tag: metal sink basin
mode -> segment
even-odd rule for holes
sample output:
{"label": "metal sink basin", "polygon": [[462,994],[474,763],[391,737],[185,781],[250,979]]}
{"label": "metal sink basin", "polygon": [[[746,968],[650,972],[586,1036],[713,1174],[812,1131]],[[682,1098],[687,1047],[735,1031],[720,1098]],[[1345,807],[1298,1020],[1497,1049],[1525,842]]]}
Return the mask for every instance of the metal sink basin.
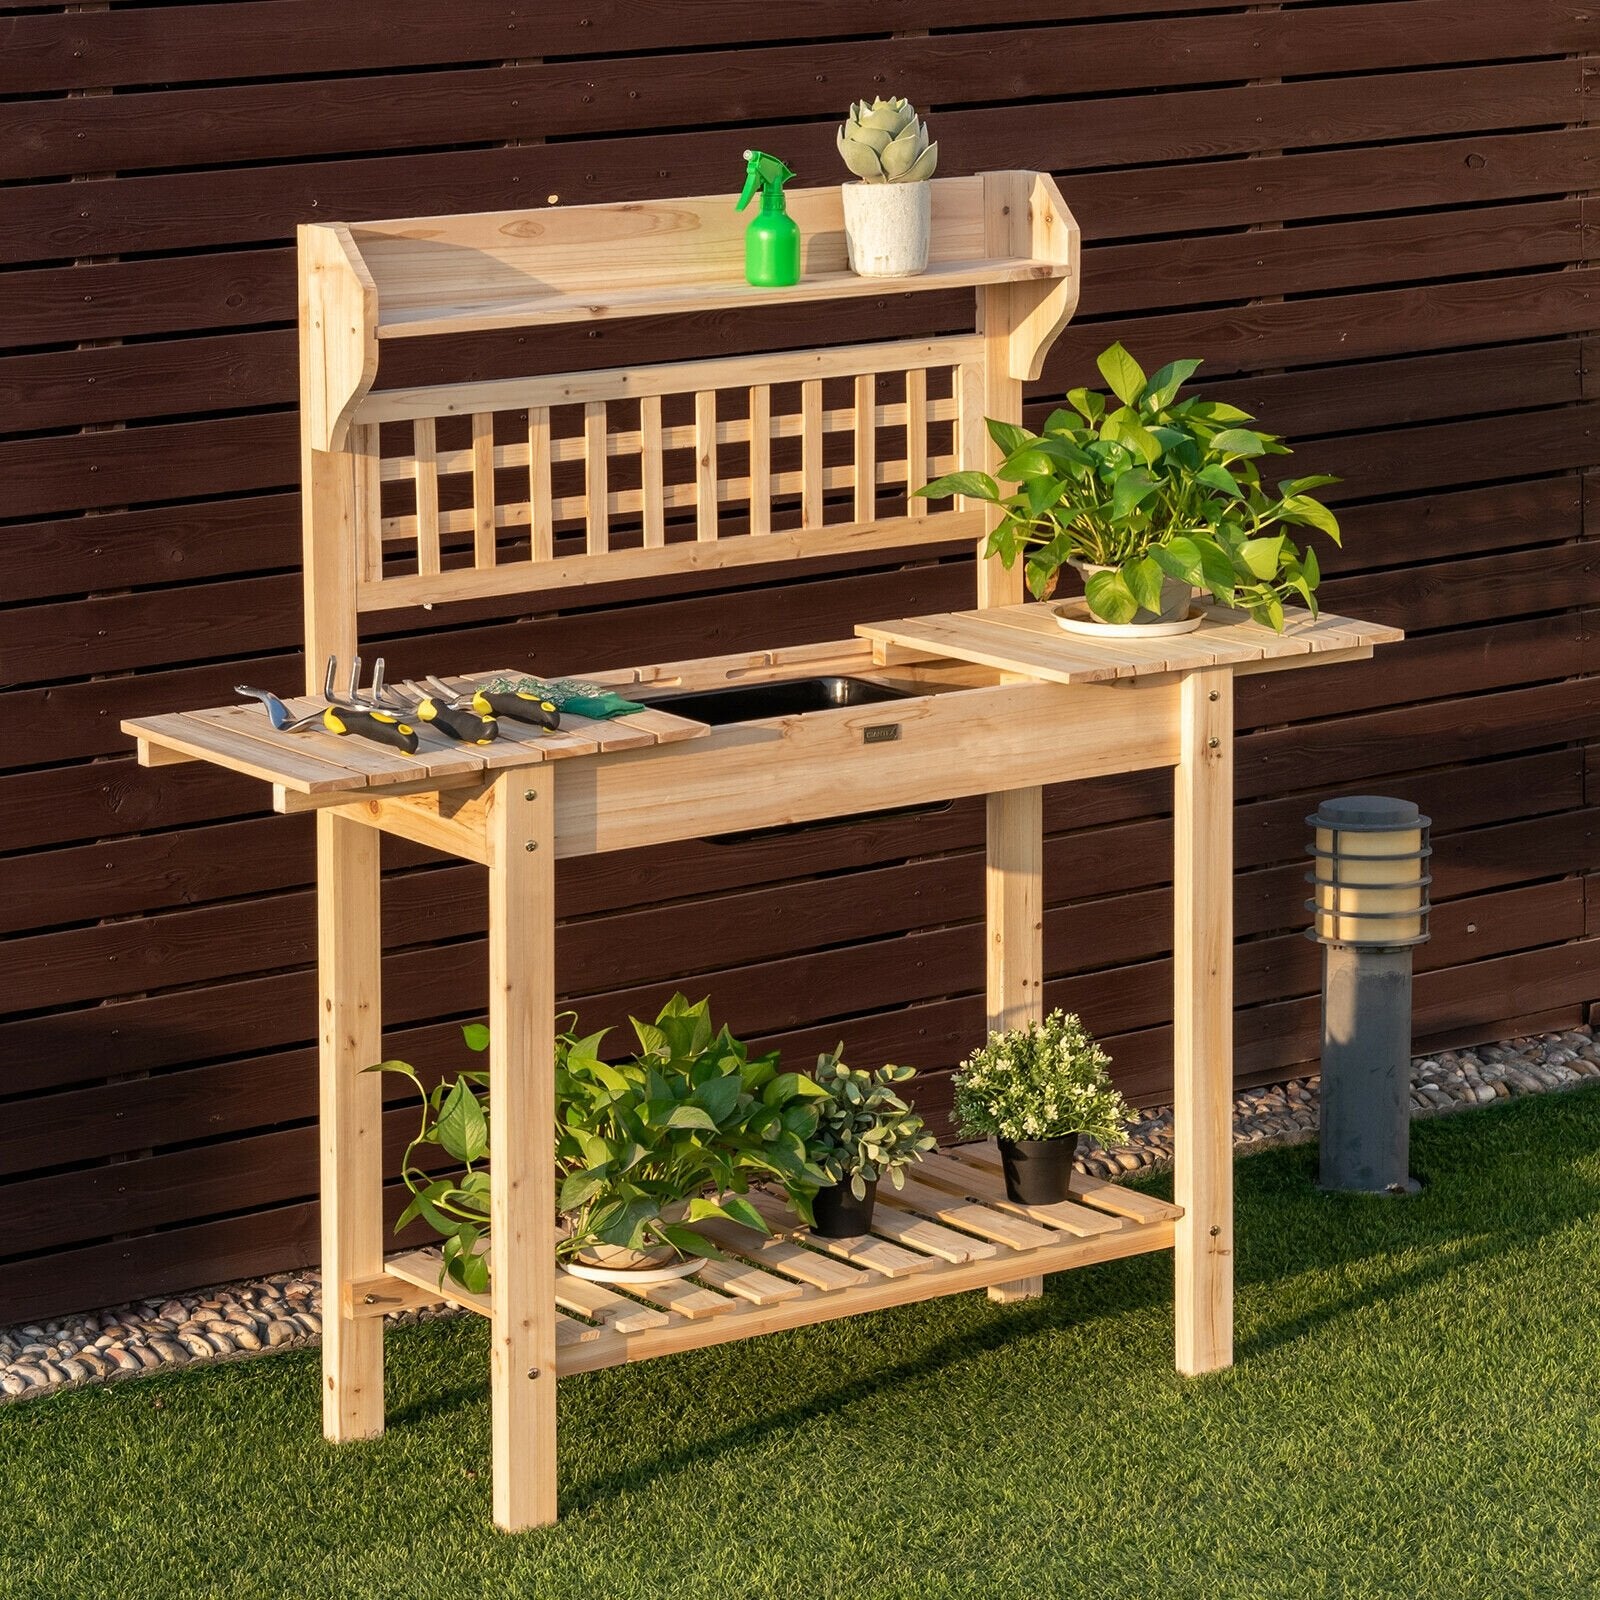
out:
{"label": "metal sink basin", "polygon": [[910,692],[855,677],[832,675],[761,683],[651,698],[651,708],[674,712],[712,726],[886,702],[911,697]]}

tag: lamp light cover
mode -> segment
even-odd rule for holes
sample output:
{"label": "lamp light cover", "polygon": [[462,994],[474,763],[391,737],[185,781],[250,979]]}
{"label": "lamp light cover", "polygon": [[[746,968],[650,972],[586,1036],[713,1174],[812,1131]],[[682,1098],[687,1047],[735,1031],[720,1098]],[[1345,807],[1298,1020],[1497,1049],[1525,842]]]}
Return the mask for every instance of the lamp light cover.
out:
{"label": "lamp light cover", "polygon": [[1306,875],[1315,895],[1305,903],[1314,918],[1307,936],[1320,943],[1372,948],[1396,948],[1425,942],[1429,909],[1427,861],[1431,854],[1428,835],[1430,821],[1412,802],[1377,796],[1353,796],[1325,801],[1307,821],[1312,830],[1313,870]]}

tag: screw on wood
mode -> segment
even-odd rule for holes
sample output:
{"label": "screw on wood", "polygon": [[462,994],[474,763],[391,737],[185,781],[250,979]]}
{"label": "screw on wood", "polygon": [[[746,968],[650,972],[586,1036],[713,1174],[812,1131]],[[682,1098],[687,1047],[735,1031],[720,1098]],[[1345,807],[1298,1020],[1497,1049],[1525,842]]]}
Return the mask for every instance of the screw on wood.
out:
{"label": "screw on wood", "polygon": [[537,841],[531,840],[525,842],[525,851],[530,852],[536,851],[538,847]]}
{"label": "screw on wood", "polygon": [[1220,747],[1220,738],[1213,736],[1208,741],[1208,747],[1212,749],[1216,749]]}
{"label": "screw on wood", "polygon": [[541,1374],[541,1368],[533,1367],[528,1370],[527,1376],[531,1379],[537,1379]]}
{"label": "screw on wood", "polygon": [[1212,702],[1217,702],[1220,698],[1220,692],[1216,690],[1209,691],[1208,699]]}
{"label": "screw on wood", "polygon": [[524,791],[524,800],[531,802],[537,798],[537,791],[533,789],[528,789]]}

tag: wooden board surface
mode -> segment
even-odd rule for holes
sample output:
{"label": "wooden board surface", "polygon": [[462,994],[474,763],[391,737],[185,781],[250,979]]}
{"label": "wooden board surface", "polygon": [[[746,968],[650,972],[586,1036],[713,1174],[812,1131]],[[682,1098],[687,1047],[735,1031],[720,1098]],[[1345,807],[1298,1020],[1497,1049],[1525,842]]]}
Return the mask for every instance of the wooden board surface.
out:
{"label": "wooden board surface", "polygon": [[[338,736],[317,725],[294,732],[275,731],[258,702],[124,721],[123,730],[141,742],[141,760],[146,744],[188,759],[204,760],[307,796],[347,791],[369,792],[402,785],[414,790],[425,782],[441,788],[455,787],[503,769],[669,743],[706,736],[709,727],[672,713],[648,709],[601,721],[564,713],[559,729],[548,730],[506,718],[498,719],[498,737],[487,746],[467,745],[450,739],[418,719],[410,720],[419,738],[416,752],[407,752],[357,736]],[[454,691],[469,694],[475,685],[518,674],[512,669],[442,679]],[[284,702],[296,718],[322,706],[321,698],[286,697]],[[402,698],[410,698],[413,688],[396,684]],[[404,720],[402,709],[391,702],[390,709]]]}
{"label": "wooden board surface", "polygon": [[1218,665],[1243,668],[1269,661],[1281,664],[1312,665],[1319,654],[1364,650],[1405,637],[1397,628],[1324,613],[1315,618],[1291,611],[1281,634],[1223,607],[1205,607],[1205,622],[1193,633],[1147,640],[1118,637],[1101,640],[1060,628],[1052,604],[1028,604],[857,625],[856,634],[880,644],[957,660],[1064,684],[1094,683],[1197,670]]}
{"label": "wooden board surface", "polygon": [[[982,1287],[1022,1274],[1044,1273],[1169,1247],[1180,1208],[1079,1174],[1073,1180],[1074,1203],[1021,1209],[993,1193],[992,1148],[957,1146],[932,1158],[950,1182],[982,1191],[992,1200],[966,1202],[954,1221],[944,1215],[952,1209],[939,1190],[912,1180],[900,1192],[884,1184],[870,1234],[831,1240],[805,1228],[783,1199],[759,1192],[751,1196],[772,1232],[770,1238],[724,1222],[705,1228],[728,1255],[685,1278],[637,1287],[589,1285],[561,1270],[556,1275],[558,1369],[564,1375]],[[434,1293],[439,1299],[487,1317],[490,1298],[440,1281],[438,1252],[429,1249],[388,1259],[388,1274]]]}

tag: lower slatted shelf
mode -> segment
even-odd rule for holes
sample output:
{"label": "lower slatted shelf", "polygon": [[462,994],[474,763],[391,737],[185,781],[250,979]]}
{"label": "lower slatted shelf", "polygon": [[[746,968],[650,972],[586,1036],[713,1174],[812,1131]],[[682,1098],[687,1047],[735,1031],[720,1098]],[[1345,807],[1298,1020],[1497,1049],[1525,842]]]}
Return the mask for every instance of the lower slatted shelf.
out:
{"label": "lower slatted shelf", "polygon": [[[996,1148],[974,1144],[936,1153],[922,1163],[903,1191],[881,1186],[872,1234],[848,1241],[816,1238],[775,1197],[754,1197],[774,1235],[766,1239],[733,1225],[712,1223],[705,1228],[730,1259],[708,1263],[691,1277],[623,1292],[557,1272],[557,1363],[562,1376],[1047,1274],[1171,1247],[1179,1207],[1081,1174],[1073,1179],[1073,1200],[1046,1206],[1023,1206],[1006,1199]],[[490,1314],[490,1299],[440,1282],[438,1253],[422,1251],[389,1260],[386,1274],[479,1314]]]}

